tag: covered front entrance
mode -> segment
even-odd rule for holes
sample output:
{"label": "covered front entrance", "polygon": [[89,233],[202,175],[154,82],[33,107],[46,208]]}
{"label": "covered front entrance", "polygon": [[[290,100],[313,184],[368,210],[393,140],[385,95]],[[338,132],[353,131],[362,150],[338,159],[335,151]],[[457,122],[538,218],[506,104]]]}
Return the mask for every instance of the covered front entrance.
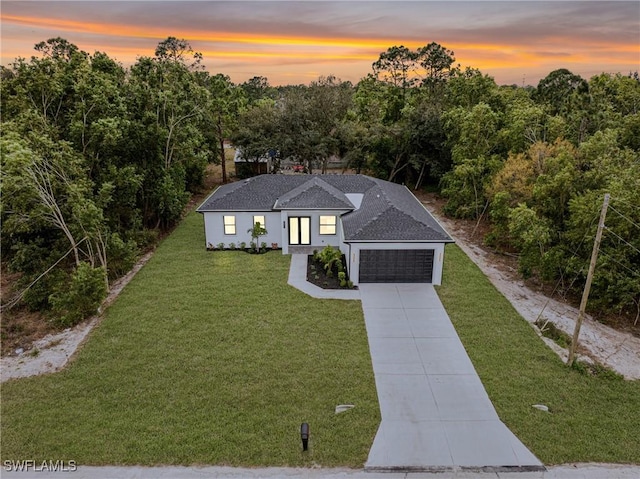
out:
{"label": "covered front entrance", "polygon": [[434,253],[434,249],[407,249],[405,250],[360,250],[359,283],[432,283]]}
{"label": "covered front entrance", "polygon": [[307,216],[303,217],[293,217],[289,217],[289,245],[311,245],[311,218]]}

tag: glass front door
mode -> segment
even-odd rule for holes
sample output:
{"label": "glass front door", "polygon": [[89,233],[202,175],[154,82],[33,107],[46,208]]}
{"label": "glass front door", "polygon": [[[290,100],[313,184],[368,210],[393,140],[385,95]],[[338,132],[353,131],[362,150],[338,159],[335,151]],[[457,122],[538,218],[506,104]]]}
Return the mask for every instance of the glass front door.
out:
{"label": "glass front door", "polygon": [[289,217],[289,245],[311,245],[311,230],[310,232],[311,222],[310,217]]}

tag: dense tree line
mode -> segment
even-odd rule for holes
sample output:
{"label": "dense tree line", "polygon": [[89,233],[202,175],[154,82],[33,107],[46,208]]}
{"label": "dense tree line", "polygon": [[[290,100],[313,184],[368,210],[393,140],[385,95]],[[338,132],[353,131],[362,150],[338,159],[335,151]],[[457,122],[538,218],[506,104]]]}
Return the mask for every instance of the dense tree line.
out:
{"label": "dense tree line", "polygon": [[554,282],[562,292],[578,292],[583,285],[603,194],[612,193],[612,204],[592,292],[595,306],[640,311],[640,83],[637,75],[602,74],[586,80],[564,69],[553,71],[535,87],[501,86],[477,69],[456,66],[454,52],[434,42],[414,51],[402,46],[391,47],[372,64],[372,72],[355,85],[332,76],[322,77],[308,85],[270,86],[267,78],[258,76],[235,86],[225,74],[209,75],[187,42],[170,37],[158,45],[154,57],[143,57],[127,70],[103,53],[88,54],[60,38],[37,44],[38,56],[2,67],[2,259],[7,270],[21,273],[18,290],[26,290],[21,302],[36,310],[52,310],[61,324],[71,324],[87,314],[106,293],[109,282],[130,268],[139,250],[154,241],[157,232],[178,222],[190,195],[202,185],[207,163],[221,163],[225,180],[223,139],[231,137],[248,161],[258,161],[266,154],[272,156],[274,173],[284,158],[299,162],[307,172],[326,171],[331,156],[342,158],[350,169],[415,187],[438,188],[447,199],[446,214],[490,222],[487,244],[519,254],[521,273]]}
{"label": "dense tree line", "polygon": [[109,282],[130,269],[140,249],[154,242],[158,232],[178,222],[191,194],[202,185],[207,164],[220,161],[222,140],[232,122],[234,110],[241,102],[240,90],[223,75],[211,76],[202,69],[200,56],[185,41],[170,37],[159,44],[154,57],[142,57],[128,70],[103,53],[88,54],[60,37],[39,43],[35,48],[39,55],[28,60],[20,58],[2,70],[2,135],[0,144],[2,161],[2,260],[8,271],[21,273],[16,289],[25,293],[14,299],[37,311],[53,310],[55,320],[62,325],[73,324],[95,309],[108,290]]}
{"label": "dense tree line", "polygon": [[333,77],[322,78],[308,86],[275,90],[262,80],[262,96],[257,95],[242,115],[233,139],[257,160],[266,151],[278,152],[281,158],[292,157],[305,163],[308,171],[326,166],[326,157],[337,153],[355,172],[364,172],[417,189],[430,184],[447,197],[446,213],[454,217],[490,222],[490,231],[485,240],[490,245],[519,255],[521,273],[526,277],[534,275],[552,283],[561,294],[579,294],[585,282],[598,215],[605,192],[612,194],[612,213],[608,218],[591,296],[591,305],[603,310],[632,311],[631,321],[637,321],[640,305],[640,85],[638,75],[602,74],[586,80],[563,68],[552,72],[535,87],[498,86],[492,78],[476,69],[456,67],[454,53],[435,42],[413,51],[400,45],[387,49],[372,66],[372,72],[354,87]]}

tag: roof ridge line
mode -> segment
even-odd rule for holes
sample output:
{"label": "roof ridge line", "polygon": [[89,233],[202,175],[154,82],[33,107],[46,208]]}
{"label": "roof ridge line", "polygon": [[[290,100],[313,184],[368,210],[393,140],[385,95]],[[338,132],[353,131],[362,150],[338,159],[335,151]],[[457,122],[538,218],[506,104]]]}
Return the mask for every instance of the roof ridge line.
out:
{"label": "roof ridge line", "polygon": [[[367,227],[372,223],[379,219],[382,214],[389,210],[385,208],[376,215],[371,217],[371,218],[353,233],[356,235],[363,231]],[[374,186],[371,187],[367,192],[373,188],[377,188],[377,190],[381,192],[385,197],[385,202],[392,207],[394,206],[388,201],[388,199],[377,182],[377,181],[374,181]],[[377,180],[377,178],[373,179]]]}
{"label": "roof ridge line", "polygon": [[[387,204],[393,206],[394,204],[390,199],[386,192],[384,187],[380,184],[379,185],[378,181],[385,181],[387,180],[382,180],[378,178],[375,178],[376,182],[376,184],[380,192],[383,196]],[[387,183],[392,183],[393,185],[392,181]]]}
{"label": "roof ridge line", "polygon": [[286,208],[287,204],[299,196],[310,191],[314,188],[317,188],[335,200],[339,201],[346,209],[355,209],[355,207],[343,191],[329,183],[317,175],[309,175],[309,177],[304,179],[301,184],[290,190],[280,197],[278,197],[274,203],[274,208]]}
{"label": "roof ridge line", "polygon": [[[435,220],[435,219],[418,198],[411,191],[407,186],[403,184],[402,186],[409,192],[417,204],[423,209]],[[415,220],[421,222],[421,220],[415,216],[410,211],[406,213],[413,218]],[[436,224],[437,222],[439,226],[439,224],[436,219]]]}

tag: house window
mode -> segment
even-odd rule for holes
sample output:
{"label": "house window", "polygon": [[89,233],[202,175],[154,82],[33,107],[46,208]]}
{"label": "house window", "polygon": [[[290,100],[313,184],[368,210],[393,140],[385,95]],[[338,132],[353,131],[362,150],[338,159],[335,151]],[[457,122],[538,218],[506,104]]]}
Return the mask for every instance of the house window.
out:
{"label": "house window", "polygon": [[253,224],[260,223],[260,225],[262,228],[266,228],[265,217],[264,215],[254,215],[253,218]]}
{"label": "house window", "polygon": [[336,235],[336,227],[337,217],[333,215],[329,216],[321,215],[320,218],[320,226],[319,231],[320,235]]}
{"label": "house window", "polygon": [[223,216],[224,226],[224,231],[225,235],[235,235],[236,233],[236,225],[235,216],[225,216],[227,215]]}

